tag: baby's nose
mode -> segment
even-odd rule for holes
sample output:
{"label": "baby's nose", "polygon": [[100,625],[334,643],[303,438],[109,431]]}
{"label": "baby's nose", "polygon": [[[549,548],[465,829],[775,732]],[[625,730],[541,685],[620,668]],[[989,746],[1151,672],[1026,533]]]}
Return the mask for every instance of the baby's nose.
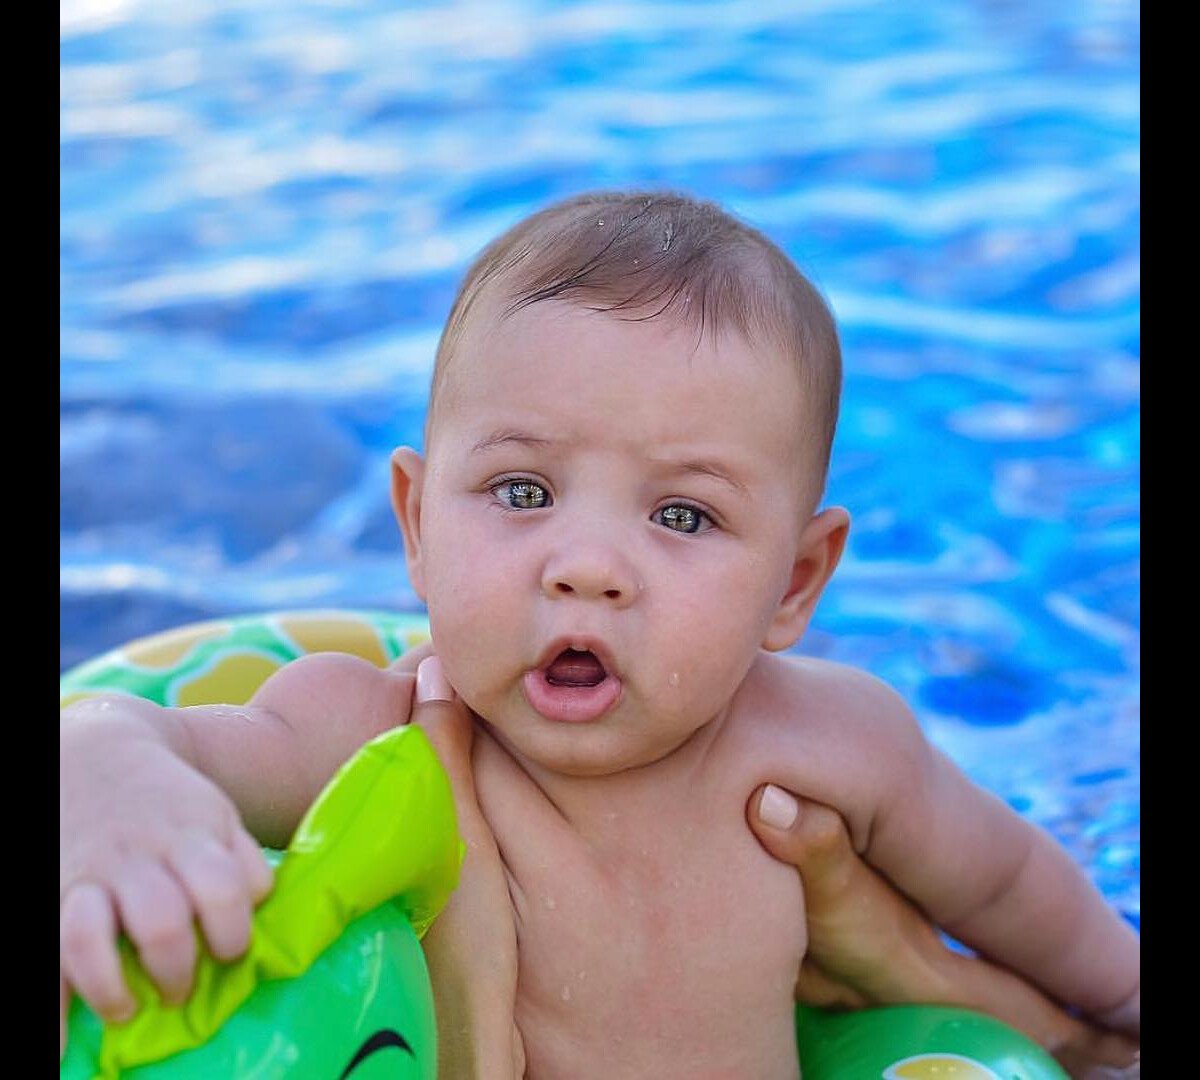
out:
{"label": "baby's nose", "polygon": [[638,580],[628,562],[616,551],[591,545],[570,547],[548,560],[542,578],[543,593],[552,599],[573,596],[581,599],[606,600],[620,607],[630,603],[640,590]]}

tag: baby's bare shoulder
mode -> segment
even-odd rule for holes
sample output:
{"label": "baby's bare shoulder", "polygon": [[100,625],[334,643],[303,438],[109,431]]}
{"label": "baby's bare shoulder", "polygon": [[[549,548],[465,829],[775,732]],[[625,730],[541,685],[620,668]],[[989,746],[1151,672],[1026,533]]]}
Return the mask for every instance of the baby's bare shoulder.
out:
{"label": "baby's bare shoulder", "polygon": [[881,796],[897,781],[921,768],[930,749],[911,710],[898,693],[877,677],[852,667],[818,658],[761,654],[741,687],[732,712],[733,743],[752,771],[754,782],[771,782],[840,810],[858,839],[867,835]]}
{"label": "baby's bare shoulder", "polygon": [[332,652],[311,653],[289,663],[262,684],[250,704],[269,710],[282,721],[301,754],[309,758],[319,774],[342,763],[369,739],[383,731],[407,722],[410,717],[414,674],[394,668],[382,669],[354,655]]}
{"label": "baby's bare shoulder", "polygon": [[882,728],[908,732],[915,723],[911,710],[897,692],[876,676],[855,667],[814,657],[786,656],[762,652],[738,692],[739,713],[749,705],[760,724],[765,723],[772,729],[798,730],[807,736],[818,735],[826,726],[856,737],[867,726],[873,737],[880,737]]}

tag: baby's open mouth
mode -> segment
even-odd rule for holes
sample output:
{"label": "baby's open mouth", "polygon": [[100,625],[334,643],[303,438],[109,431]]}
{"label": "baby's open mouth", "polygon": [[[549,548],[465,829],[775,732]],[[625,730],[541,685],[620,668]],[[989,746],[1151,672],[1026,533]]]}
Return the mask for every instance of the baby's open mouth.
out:
{"label": "baby's open mouth", "polygon": [[541,666],[526,673],[523,682],[524,693],[530,705],[544,718],[557,722],[578,723],[597,720],[612,708],[622,696],[623,682],[592,650],[565,647]]}
{"label": "baby's open mouth", "polygon": [[545,679],[551,686],[582,687],[596,686],[606,678],[608,674],[600,660],[590,651],[582,651],[566,648],[545,669]]}

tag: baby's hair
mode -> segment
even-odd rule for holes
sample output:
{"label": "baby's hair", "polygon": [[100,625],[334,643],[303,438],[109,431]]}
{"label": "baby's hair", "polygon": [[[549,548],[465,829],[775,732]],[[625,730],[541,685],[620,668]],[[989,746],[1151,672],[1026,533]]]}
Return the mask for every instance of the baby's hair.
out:
{"label": "baby's hair", "polygon": [[782,250],[759,231],[739,221],[717,205],[672,192],[601,192],[584,194],[557,202],[523,219],[487,246],[470,267],[453,305],[438,346],[429,411],[430,418],[447,369],[474,304],[485,290],[498,289],[505,302],[502,318],[532,304],[554,298],[635,321],[669,317],[696,328],[700,341],[704,333],[733,329],[759,346],[783,351],[800,373],[806,422],[812,424],[812,445],[823,477],[836,425],[841,382],[840,346],[834,320],[822,297]]}

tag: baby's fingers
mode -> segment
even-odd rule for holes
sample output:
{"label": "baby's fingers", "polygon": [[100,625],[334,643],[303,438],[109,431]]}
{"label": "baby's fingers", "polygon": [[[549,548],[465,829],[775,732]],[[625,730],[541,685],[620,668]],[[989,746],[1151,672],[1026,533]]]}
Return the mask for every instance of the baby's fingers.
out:
{"label": "baby's fingers", "polygon": [[124,930],[137,949],[143,967],[167,1004],[178,1004],[185,1000],[191,987],[196,951],[191,905],[179,882],[160,864],[147,858],[135,858],[128,862],[113,882],[113,889]]}
{"label": "baby's fingers", "polygon": [[189,896],[212,954],[218,959],[226,961],[235,959],[244,953],[249,943],[252,905],[251,888],[238,857],[234,853],[208,834],[192,833],[170,855],[170,865]]}
{"label": "baby's fingers", "polygon": [[60,913],[60,966],[66,980],[100,1017],[110,1021],[121,1021],[131,1018],[136,1008],[136,1002],[125,984],[116,945],[117,921],[112,901],[107,891],[97,884],[85,882],[73,886],[63,898]]}
{"label": "baby's fingers", "polygon": [[236,829],[230,846],[247,884],[251,901],[256,905],[270,893],[273,885],[273,872],[257,842],[247,833],[241,829]]}

